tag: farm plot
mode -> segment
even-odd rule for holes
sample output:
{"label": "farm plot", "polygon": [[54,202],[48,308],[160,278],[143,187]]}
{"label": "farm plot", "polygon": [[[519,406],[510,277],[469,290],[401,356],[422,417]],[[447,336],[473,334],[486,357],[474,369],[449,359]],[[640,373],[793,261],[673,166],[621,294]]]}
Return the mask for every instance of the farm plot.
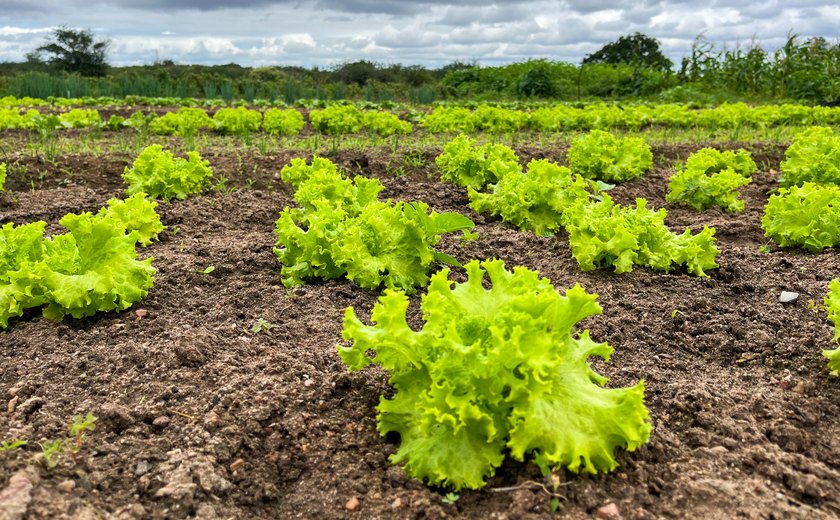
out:
{"label": "farm plot", "polygon": [[[477,241],[444,235],[437,249],[460,260],[497,258],[539,271],[562,292],[577,283],[597,295],[604,314],[585,319],[579,326],[616,349],[609,363],[592,362],[613,388],[632,386],[643,379],[652,428],[650,441],[631,453],[617,450],[618,469],[592,477],[559,471],[545,478],[536,466],[507,459],[483,489],[452,494],[410,478],[387,458],[399,448],[399,436],[377,434],[375,412],[380,395],[393,396],[386,372],[374,368],[349,374],[337,354],[345,308],[352,305],[366,324],[379,294],[340,279],[288,289],[281,284],[273,226],[282,208],[294,205],[292,188],[279,179],[280,168],[306,152],[259,153],[249,148],[231,152],[211,140],[201,153],[215,171],[231,180],[229,186],[158,207],[167,230],[139,255],[155,257],[156,281],[148,296],[127,311],[53,322],[29,312],[0,333],[0,387],[8,404],[0,415],[0,441],[27,440],[27,445],[0,453],[0,484],[30,482],[31,491],[12,491],[31,517],[200,518],[411,518],[434,517],[475,518],[681,518],[832,518],[840,514],[840,380],[829,376],[821,350],[830,346],[834,328],[817,306],[840,269],[837,253],[778,248],[765,238],[760,222],[769,191],[777,186],[784,145],[747,145],[760,169],[741,191],[745,212],[732,215],[715,206],[703,212],[665,201],[673,165],[704,145],[654,146],[654,169],[609,191],[616,203],[628,204],[644,196],[652,207],[669,209],[666,223],[675,231],[715,226],[720,266],[703,279],[678,270],[665,275],[637,265],[632,272],[582,271],[572,256],[566,232],[541,237],[471,210],[467,189],[439,181],[434,159],[442,150],[433,146],[413,152],[400,177],[391,175],[393,154],[386,146],[359,151],[343,150],[327,155],[347,172],[381,179],[384,199],[425,202],[437,212],[458,211],[476,222]],[[15,166],[7,184],[17,200],[3,202],[1,223],[46,220],[48,234],[59,231],[57,221],[67,212],[94,211],[124,191],[120,175],[134,158],[126,154],[58,155],[51,163],[9,152],[3,160]],[[70,436],[67,423],[90,412],[96,417],[95,430],[86,431],[78,449],[44,462],[43,444]],[[565,147],[516,146],[520,159],[565,160]],[[410,297],[409,324],[417,329],[422,322],[418,295]],[[780,303],[782,290],[800,294],[794,302]]]}

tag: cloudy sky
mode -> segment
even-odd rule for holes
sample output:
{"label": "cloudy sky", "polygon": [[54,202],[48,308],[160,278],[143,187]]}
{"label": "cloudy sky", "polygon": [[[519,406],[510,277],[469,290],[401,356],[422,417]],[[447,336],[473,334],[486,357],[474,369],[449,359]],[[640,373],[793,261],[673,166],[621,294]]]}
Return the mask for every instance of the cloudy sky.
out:
{"label": "cloudy sky", "polygon": [[677,64],[699,33],[720,45],[731,47],[756,39],[766,48],[777,48],[791,31],[804,36],[823,36],[834,42],[840,34],[840,3],[836,1],[788,0],[681,0],[620,2],[607,0],[497,0],[447,0],[189,0],[178,2],[159,0],[0,0],[0,61],[21,61],[26,53],[41,44],[52,28],[61,25],[89,29],[112,41],[109,59],[113,65],[141,64],[169,58],[179,63],[215,64],[233,62],[251,66],[285,64],[325,67],[348,60],[367,59],[383,63],[418,64],[435,67],[459,60],[489,65],[538,57],[575,62],[617,37],[638,31],[660,39],[666,52]]}

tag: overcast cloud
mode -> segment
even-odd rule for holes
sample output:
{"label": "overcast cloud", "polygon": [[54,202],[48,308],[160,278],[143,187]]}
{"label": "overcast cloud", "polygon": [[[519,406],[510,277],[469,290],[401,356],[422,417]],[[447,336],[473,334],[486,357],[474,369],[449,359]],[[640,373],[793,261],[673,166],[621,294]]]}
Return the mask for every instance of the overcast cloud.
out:
{"label": "overcast cloud", "polygon": [[840,34],[840,3],[806,0],[749,2],[730,0],[683,0],[623,2],[603,0],[528,0],[487,2],[479,0],[399,0],[191,0],[175,2],[164,0],[0,0],[0,61],[22,61],[25,54],[41,44],[52,28],[61,25],[89,29],[112,41],[109,59],[113,65],[142,64],[167,59],[180,63],[216,64],[234,62],[249,66],[276,65],[330,66],[343,61],[365,59],[386,63],[418,64],[435,67],[458,60],[490,65],[522,60],[530,57],[575,62],[622,35],[640,32],[660,39],[665,52],[677,63],[699,34],[721,46],[747,45],[754,39],[770,50],[782,45],[790,32],[805,36],[823,36],[834,42]]}

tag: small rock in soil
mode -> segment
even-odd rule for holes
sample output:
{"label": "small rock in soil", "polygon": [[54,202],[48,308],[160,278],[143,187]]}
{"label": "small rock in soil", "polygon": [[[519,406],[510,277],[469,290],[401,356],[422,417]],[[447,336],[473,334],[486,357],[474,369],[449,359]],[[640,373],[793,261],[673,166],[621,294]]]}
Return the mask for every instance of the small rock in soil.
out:
{"label": "small rock in soil", "polygon": [[349,499],[345,505],[345,508],[350,511],[354,511],[355,510],[359,507],[360,503],[358,498],[354,496]]}
{"label": "small rock in soil", "polygon": [[33,480],[35,478],[31,472],[26,470],[21,470],[11,476],[8,486],[0,492],[0,520],[18,520],[22,518],[32,500]]}
{"label": "small rock in soil", "polygon": [[782,291],[779,297],[779,302],[784,303],[792,303],[797,301],[800,295],[800,294],[796,292],[786,291]]}
{"label": "small rock in soil", "polygon": [[157,428],[162,429],[169,425],[171,421],[170,417],[164,416],[159,416],[153,420],[153,426]]}
{"label": "small rock in soil", "polygon": [[618,508],[615,503],[611,502],[597,509],[597,518],[604,520],[621,520],[621,516]]}
{"label": "small rock in soil", "polygon": [[70,493],[75,487],[75,482],[70,479],[63,481],[56,486],[59,490],[65,493]]}
{"label": "small rock in soil", "polygon": [[149,472],[152,468],[152,464],[149,462],[144,460],[137,463],[135,471],[135,475],[139,477],[144,475]]}

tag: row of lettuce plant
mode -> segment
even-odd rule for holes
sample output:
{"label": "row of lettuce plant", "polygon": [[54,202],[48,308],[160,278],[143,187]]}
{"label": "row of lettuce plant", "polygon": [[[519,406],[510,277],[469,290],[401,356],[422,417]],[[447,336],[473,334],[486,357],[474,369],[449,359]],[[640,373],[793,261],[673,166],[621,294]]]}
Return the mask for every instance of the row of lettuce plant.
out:
{"label": "row of lettuce plant", "polygon": [[[460,266],[456,260],[433,249],[441,234],[460,230],[468,234],[474,223],[458,213],[435,213],[422,203],[379,201],[380,181],[365,177],[346,178],[330,160],[315,157],[310,164],[298,158],[280,172],[284,181],[294,186],[297,208],[285,208],[277,222],[277,253],[284,285],[295,286],[313,279],[327,280],[343,276],[364,288],[385,288],[371,315],[373,325],[362,324],[352,307],[346,310],[343,335],[350,346],[338,346],[341,359],[354,372],[374,363],[388,371],[395,396],[381,399],[378,409],[378,429],[382,435],[399,432],[402,444],[390,460],[403,464],[407,475],[456,490],[482,488],[508,454],[516,460],[533,460],[545,473],[562,468],[591,474],[616,468],[615,449],[621,447],[632,451],[649,440],[651,425],[643,400],[644,382],[628,388],[603,388],[608,381],[587,364],[592,356],[610,359],[611,346],[591,340],[587,331],[575,332],[578,321],[601,312],[595,296],[577,285],[561,296],[547,280],[523,266],[508,271],[500,260],[467,263],[467,281],[451,282],[449,268],[428,277],[433,260]],[[429,284],[420,301],[425,323],[416,331],[407,325],[408,295]]]}
{"label": "row of lettuce plant", "polygon": [[[840,108],[793,105],[768,105],[753,107],[742,104],[725,105],[708,109],[695,109],[685,105],[666,104],[649,106],[645,105],[621,107],[614,105],[559,105],[527,111],[482,105],[474,110],[462,107],[439,107],[428,113],[409,108],[400,111],[405,114],[405,120],[385,109],[363,109],[351,104],[335,104],[311,110],[308,117],[315,131],[330,135],[344,135],[365,132],[383,136],[408,134],[415,130],[411,121],[416,121],[421,129],[431,133],[466,133],[481,132],[500,135],[523,131],[546,132],[622,129],[633,131],[652,126],[679,128],[764,128],[788,125],[840,124]],[[181,134],[185,128],[214,130],[230,134],[243,134],[261,131],[283,135],[297,135],[304,126],[304,116],[295,108],[269,108],[263,111],[239,107],[219,108],[212,117],[202,108],[183,106],[176,112],[166,114],[153,123],[152,133]],[[95,109],[74,109],[56,114],[63,127],[101,126],[116,129],[128,124],[124,118],[115,115],[103,122]],[[33,128],[35,118],[43,115],[35,109],[22,110],[16,107],[0,108],[0,128]]]}

